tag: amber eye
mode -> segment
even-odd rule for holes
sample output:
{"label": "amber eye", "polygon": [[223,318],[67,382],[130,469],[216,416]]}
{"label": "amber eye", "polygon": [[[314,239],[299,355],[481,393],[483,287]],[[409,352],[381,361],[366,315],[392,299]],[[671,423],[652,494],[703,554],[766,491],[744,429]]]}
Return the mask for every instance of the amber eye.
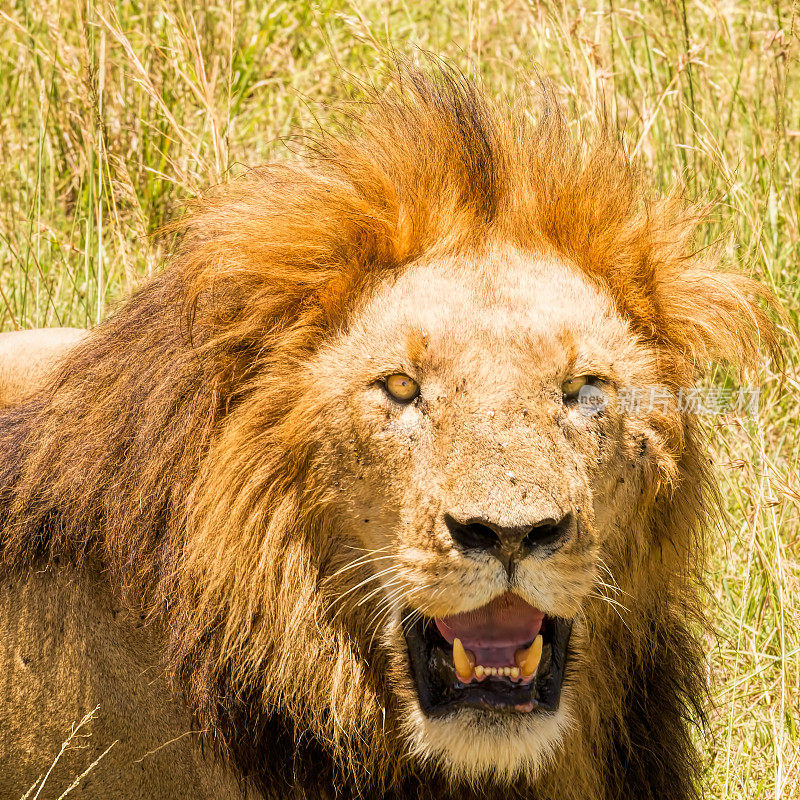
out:
{"label": "amber eye", "polygon": [[576,376],[564,381],[561,386],[562,393],[565,399],[576,399],[579,391],[590,382],[590,376]]}
{"label": "amber eye", "polygon": [[385,379],[385,386],[387,391],[395,400],[406,403],[411,401],[419,395],[420,388],[418,384],[414,379],[407,375],[402,373],[398,373],[390,376]]}

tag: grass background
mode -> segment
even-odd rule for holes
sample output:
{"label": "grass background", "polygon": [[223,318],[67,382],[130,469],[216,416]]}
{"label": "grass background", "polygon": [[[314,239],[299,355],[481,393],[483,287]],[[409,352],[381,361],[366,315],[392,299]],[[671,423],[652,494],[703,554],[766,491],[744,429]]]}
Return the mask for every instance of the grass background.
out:
{"label": "grass background", "polygon": [[[530,80],[533,65],[553,81],[570,110],[576,135],[592,125],[598,105],[604,104],[630,152],[643,164],[657,191],[684,183],[688,197],[717,203],[697,245],[718,244],[726,261],[755,274],[772,287],[797,321],[800,295],[800,5],[784,0],[602,0],[559,3],[528,0],[322,0],[310,2],[232,0],[225,4],[153,0],[81,3],[74,0],[8,0],[0,10],[0,329],[58,325],[92,326],[159,264],[163,253],[150,234],[205,185],[227,179],[244,165],[292,155],[285,138],[331,118],[330,103],[350,95],[348,77],[380,79],[387,47],[412,55],[414,46],[445,55],[467,72],[481,75],[498,94]],[[705,750],[710,798],[800,798],[800,445],[797,394],[800,387],[797,352],[787,345],[788,374],[781,380],[768,365],[752,379],[761,385],[761,411],[756,419],[709,418],[716,434],[715,454],[726,496],[725,522],[715,542],[709,601],[716,633],[707,639],[714,705]]]}

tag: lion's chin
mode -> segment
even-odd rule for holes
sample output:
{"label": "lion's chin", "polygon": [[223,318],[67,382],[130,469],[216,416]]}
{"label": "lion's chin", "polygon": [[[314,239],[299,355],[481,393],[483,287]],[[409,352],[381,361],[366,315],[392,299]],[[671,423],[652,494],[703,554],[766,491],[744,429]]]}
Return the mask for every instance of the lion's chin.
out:
{"label": "lion's chin", "polygon": [[534,781],[557,756],[565,733],[570,724],[569,701],[566,697],[557,711],[546,714],[499,714],[475,708],[465,707],[454,711],[445,717],[432,717],[419,710],[409,722],[412,726],[413,755],[423,761],[435,764],[453,780],[470,783],[490,781],[501,784],[510,783],[521,776]]}
{"label": "lion's chin", "polygon": [[547,616],[516,596],[507,594],[472,612],[436,619],[421,617],[410,611],[403,615],[402,621],[412,673],[421,710],[426,716],[444,719],[467,708],[482,712],[486,717],[527,715],[546,716],[558,711],[572,622],[557,617]]}

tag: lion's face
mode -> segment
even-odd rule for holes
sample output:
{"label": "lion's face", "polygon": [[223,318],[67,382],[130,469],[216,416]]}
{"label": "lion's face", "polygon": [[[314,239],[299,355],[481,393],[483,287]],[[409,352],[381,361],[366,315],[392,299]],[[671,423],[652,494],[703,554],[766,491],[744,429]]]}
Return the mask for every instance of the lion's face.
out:
{"label": "lion's face", "polygon": [[[412,752],[439,759],[452,770],[504,773],[538,769],[574,720],[580,677],[569,664],[590,657],[583,639],[593,596],[613,581],[608,572],[617,552],[632,545],[634,518],[646,505],[640,462],[659,458],[657,438],[643,420],[621,415],[613,402],[619,388],[654,385],[652,361],[607,298],[575,269],[553,258],[527,258],[511,250],[496,250],[484,257],[417,265],[371,295],[343,333],[322,351],[310,369],[319,394],[322,461],[334,465],[337,517],[353,544],[337,577],[349,587],[351,602],[362,604],[370,633],[390,649],[401,679],[393,688],[404,710],[400,721]],[[598,412],[582,402],[581,384],[608,403]]]}

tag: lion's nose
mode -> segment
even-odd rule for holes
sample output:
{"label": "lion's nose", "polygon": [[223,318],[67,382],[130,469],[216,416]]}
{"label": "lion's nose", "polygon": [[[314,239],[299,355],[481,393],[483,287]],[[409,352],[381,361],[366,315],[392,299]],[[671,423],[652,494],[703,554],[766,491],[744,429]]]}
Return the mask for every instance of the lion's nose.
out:
{"label": "lion's nose", "polygon": [[501,561],[510,576],[513,570],[513,564],[528,555],[547,556],[560,547],[572,528],[573,516],[570,512],[557,520],[548,517],[527,525],[507,527],[486,519],[472,519],[462,522],[449,514],[445,514],[444,520],[455,543],[464,550],[475,550],[489,553]]}

